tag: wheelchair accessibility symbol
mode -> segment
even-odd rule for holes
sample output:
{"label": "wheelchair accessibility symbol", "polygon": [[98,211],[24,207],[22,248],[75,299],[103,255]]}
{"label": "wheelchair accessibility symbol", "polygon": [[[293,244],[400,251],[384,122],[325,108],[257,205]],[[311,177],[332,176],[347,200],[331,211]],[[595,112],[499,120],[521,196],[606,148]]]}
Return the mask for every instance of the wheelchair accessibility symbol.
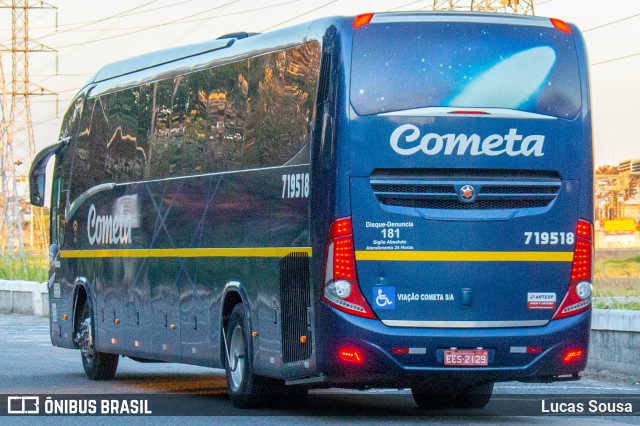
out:
{"label": "wheelchair accessibility symbol", "polygon": [[373,287],[373,298],[375,302],[375,308],[380,309],[395,309],[395,300],[396,296],[395,291],[395,287]]}

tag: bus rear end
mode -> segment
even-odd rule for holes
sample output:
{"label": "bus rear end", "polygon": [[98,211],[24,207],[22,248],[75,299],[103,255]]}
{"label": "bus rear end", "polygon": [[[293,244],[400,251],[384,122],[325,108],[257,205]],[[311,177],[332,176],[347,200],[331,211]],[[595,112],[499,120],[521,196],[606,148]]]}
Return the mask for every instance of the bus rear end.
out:
{"label": "bus rear end", "polygon": [[350,110],[348,151],[338,164],[349,164],[350,209],[338,218],[329,232],[321,324],[333,332],[320,342],[320,367],[335,384],[411,386],[415,395],[435,389],[456,393],[491,392],[493,381],[546,381],[575,379],[586,366],[591,308],[592,219],[592,146],[586,56],[582,39],[576,27],[557,20],[483,14],[376,14],[364,23],[358,20],[353,30],[349,98]]}

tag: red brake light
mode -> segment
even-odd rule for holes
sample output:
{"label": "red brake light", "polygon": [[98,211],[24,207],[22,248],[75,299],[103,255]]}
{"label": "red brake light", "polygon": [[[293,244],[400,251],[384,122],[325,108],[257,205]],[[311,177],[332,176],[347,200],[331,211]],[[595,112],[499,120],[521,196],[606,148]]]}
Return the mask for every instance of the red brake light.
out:
{"label": "red brake light", "polygon": [[576,239],[574,252],[574,256],[571,275],[571,280],[591,280],[592,246],[591,241],[585,241],[581,239]]}
{"label": "red brake light", "polygon": [[352,348],[341,348],[339,351],[339,356],[343,361],[352,362],[360,365],[363,361],[362,355],[358,349]]}
{"label": "red brake light", "polygon": [[581,349],[573,349],[566,352],[563,358],[564,363],[568,363],[579,360],[583,355],[583,350]]}
{"label": "red brake light", "polygon": [[466,115],[489,115],[489,113],[484,111],[478,110],[455,110],[450,112],[447,114]]}
{"label": "red brake light", "polygon": [[366,25],[369,24],[374,15],[373,13],[368,13],[366,14],[362,14],[358,16],[356,16],[354,20],[353,27],[355,29]]}
{"label": "red brake light", "polygon": [[579,219],[577,226],[576,232],[579,237],[588,238],[588,239],[592,239],[592,227],[590,223],[586,221],[580,220]]}
{"label": "red brake light", "polygon": [[337,219],[330,227],[325,274],[325,280],[323,294],[323,300],[338,310],[354,315],[371,319],[375,319],[375,315],[361,292],[357,278],[352,224],[351,217]]}
{"label": "red brake light", "polygon": [[569,34],[571,34],[571,29],[568,24],[563,21],[558,19],[550,18],[551,23],[552,23],[555,28],[560,30]]}
{"label": "red brake light", "polygon": [[355,262],[353,250],[353,242],[350,236],[346,237],[334,238],[334,248],[333,265],[334,279],[340,279],[353,280],[356,278],[355,273]]}
{"label": "red brake light", "polygon": [[348,218],[342,218],[337,220],[331,225],[329,238],[332,239],[339,237],[350,235],[353,233],[351,224],[351,220],[348,216]]}
{"label": "red brake light", "polygon": [[570,283],[566,294],[554,316],[553,319],[558,319],[567,317],[587,311],[591,306],[591,292],[593,249],[592,226],[589,222],[582,220],[578,220],[576,227],[574,252]]}

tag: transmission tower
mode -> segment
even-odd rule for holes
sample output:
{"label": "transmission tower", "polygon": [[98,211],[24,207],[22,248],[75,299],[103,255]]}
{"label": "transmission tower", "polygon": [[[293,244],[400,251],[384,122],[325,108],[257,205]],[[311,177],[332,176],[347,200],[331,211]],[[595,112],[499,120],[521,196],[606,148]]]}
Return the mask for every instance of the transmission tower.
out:
{"label": "transmission tower", "polygon": [[[30,95],[55,95],[55,93],[30,81],[29,76],[29,54],[35,52],[55,52],[57,51],[29,37],[29,11],[35,9],[57,9],[56,7],[42,1],[26,0],[0,0],[0,9],[11,9],[12,17],[12,27],[10,47],[2,46],[0,52],[11,52],[11,78],[9,118],[2,147],[2,174],[3,244],[2,252],[5,256],[24,253],[26,240],[31,248],[38,252],[44,248],[46,241],[43,210],[34,208],[28,204],[28,174],[31,163],[35,155],[35,145],[30,104]],[[6,118],[6,102],[3,106]],[[7,92],[4,86],[3,94]],[[23,235],[24,227],[27,232]]]}
{"label": "transmission tower", "polygon": [[15,181],[12,177],[14,174],[12,151],[9,144],[10,138],[7,116],[8,111],[6,107],[7,103],[5,94],[6,92],[2,59],[0,54],[0,145],[1,151],[0,164],[2,197],[2,221],[0,225],[0,238],[3,243],[1,248],[3,256],[9,254],[7,250],[10,247],[22,247],[22,233],[19,218],[19,206],[17,196],[17,186]]}
{"label": "transmission tower", "polygon": [[459,10],[474,11],[495,12],[510,13],[528,15],[534,15],[534,0],[433,0],[433,10]]}

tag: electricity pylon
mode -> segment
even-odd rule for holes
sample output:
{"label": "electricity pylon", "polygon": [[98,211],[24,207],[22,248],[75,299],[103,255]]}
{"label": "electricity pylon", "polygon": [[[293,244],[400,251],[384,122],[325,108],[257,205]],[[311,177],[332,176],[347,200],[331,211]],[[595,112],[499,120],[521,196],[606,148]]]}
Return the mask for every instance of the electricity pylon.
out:
{"label": "electricity pylon", "polygon": [[[29,11],[33,9],[57,9],[56,7],[42,1],[26,0],[0,0],[0,9],[12,9],[12,33],[10,46],[0,46],[0,52],[11,52],[11,84],[10,91],[3,90],[3,94],[8,92],[10,99],[10,111],[2,147],[2,182],[3,236],[3,255],[23,254],[25,247],[25,236],[30,246],[38,252],[44,248],[46,240],[43,209],[33,209],[28,202],[28,174],[31,163],[35,155],[35,145],[30,104],[30,95],[46,95],[55,93],[30,81],[29,76],[29,54],[35,52],[55,52],[57,51],[29,37]],[[2,102],[6,122],[6,102]],[[23,230],[27,231],[23,237]]]}
{"label": "electricity pylon", "polygon": [[14,249],[23,249],[22,234],[19,211],[19,206],[17,196],[17,186],[14,177],[14,171],[12,150],[10,146],[10,129],[7,119],[7,110],[5,81],[1,54],[0,56],[0,145],[1,151],[0,164],[2,199],[2,221],[0,224],[0,241],[2,241],[2,246],[0,249],[3,256],[13,254]]}
{"label": "electricity pylon", "polygon": [[510,13],[528,15],[534,15],[534,0],[433,0],[433,10],[459,10],[474,11],[495,12]]}

